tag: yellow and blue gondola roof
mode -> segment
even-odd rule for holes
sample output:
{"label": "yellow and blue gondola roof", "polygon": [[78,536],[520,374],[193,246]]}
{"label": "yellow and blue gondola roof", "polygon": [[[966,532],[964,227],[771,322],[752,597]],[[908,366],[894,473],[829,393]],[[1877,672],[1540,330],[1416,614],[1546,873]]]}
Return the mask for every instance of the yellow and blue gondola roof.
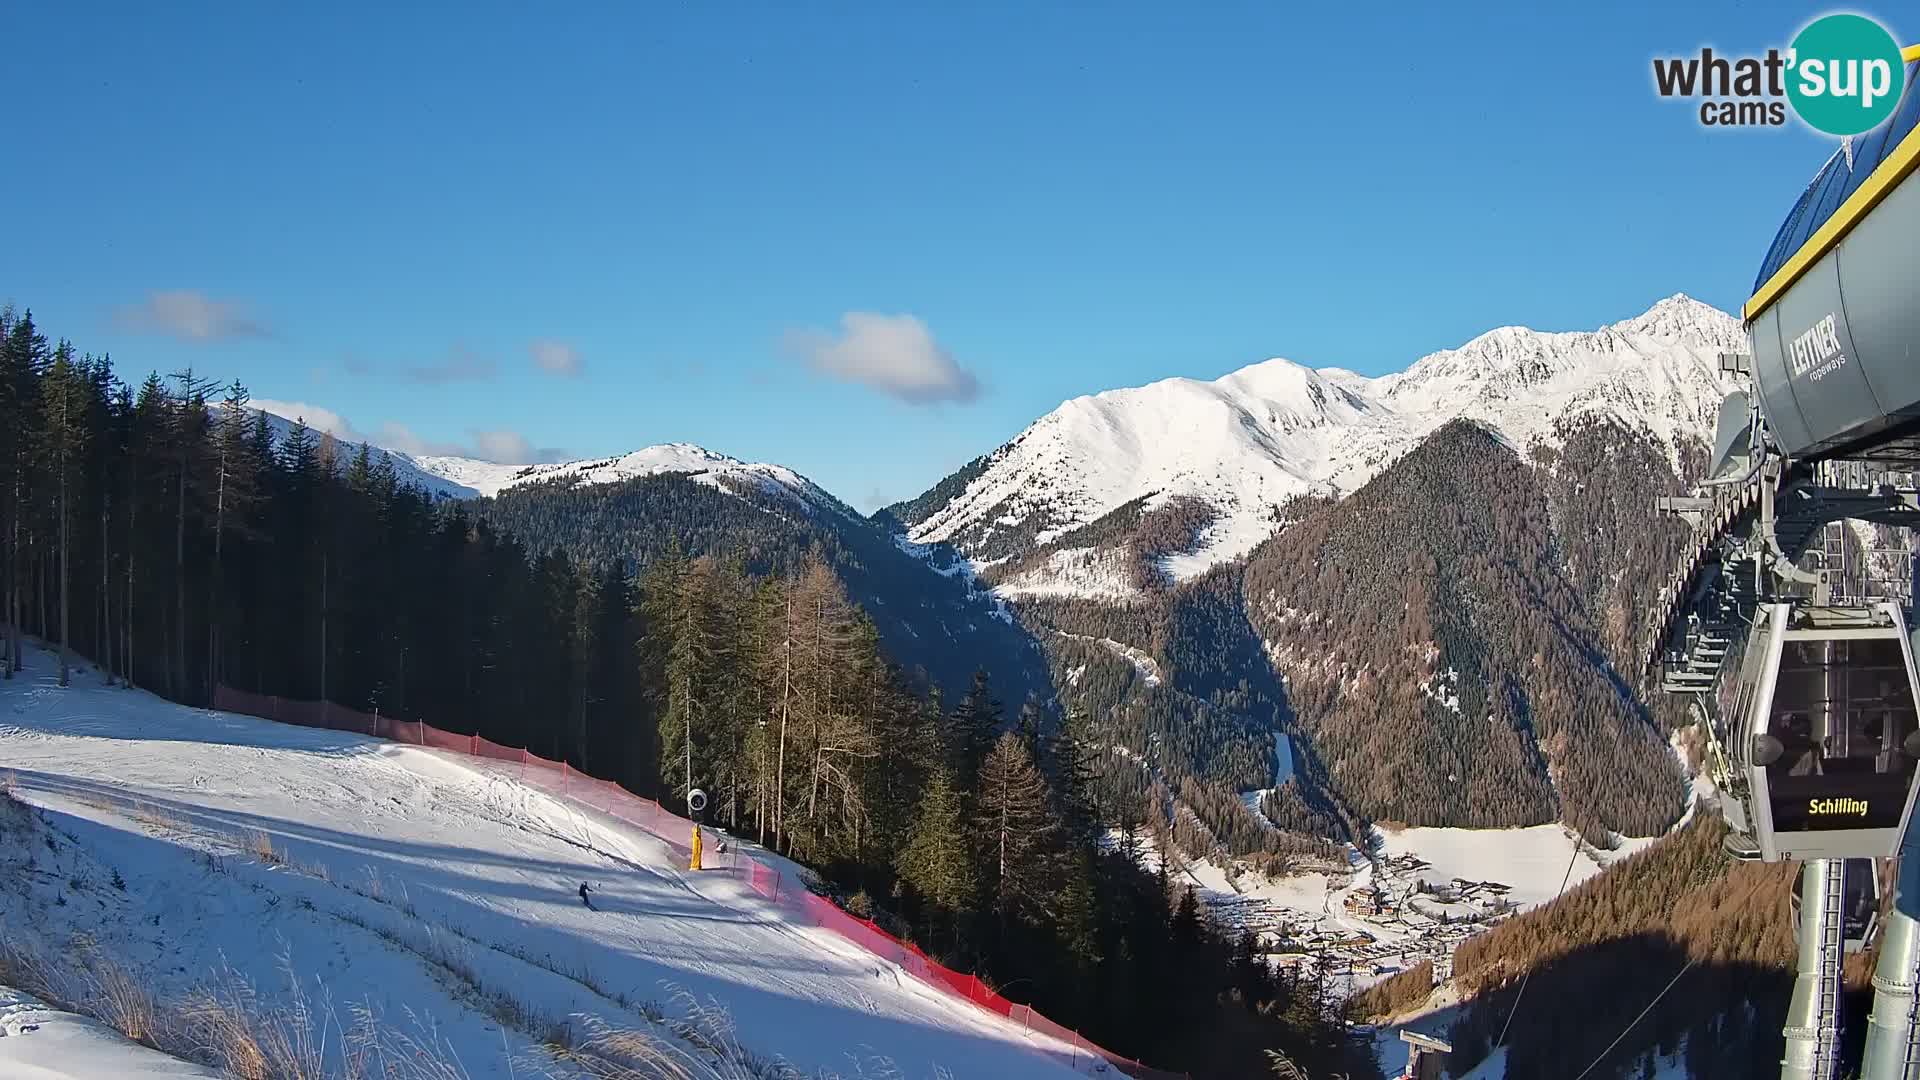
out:
{"label": "yellow and blue gondola roof", "polygon": [[1904,98],[1889,121],[1853,142],[1850,152],[1837,152],[1816,176],[1779,229],[1763,263],[1742,314],[1749,323],[1767,309],[1920,164],[1920,88],[1920,44],[1903,53],[1907,66]]}

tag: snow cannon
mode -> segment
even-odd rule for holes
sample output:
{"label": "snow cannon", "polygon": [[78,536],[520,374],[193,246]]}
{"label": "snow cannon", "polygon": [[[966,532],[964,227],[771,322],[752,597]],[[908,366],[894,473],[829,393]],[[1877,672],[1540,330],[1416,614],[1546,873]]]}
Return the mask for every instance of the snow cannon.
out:
{"label": "snow cannon", "polygon": [[701,826],[708,803],[708,797],[704,791],[696,788],[689,791],[687,798],[689,815],[693,822],[691,840],[690,871],[701,871],[702,840]]}
{"label": "snow cannon", "polygon": [[1913,362],[1913,345],[1920,333],[1920,179],[1920,50],[1908,50],[1906,90],[1892,117],[1878,129],[1849,141],[1826,162],[1778,229],[1742,313],[1751,339],[1753,387],[1773,441],[1786,457],[1803,460],[1856,457],[1862,449],[1893,443],[1920,450],[1920,365]]}

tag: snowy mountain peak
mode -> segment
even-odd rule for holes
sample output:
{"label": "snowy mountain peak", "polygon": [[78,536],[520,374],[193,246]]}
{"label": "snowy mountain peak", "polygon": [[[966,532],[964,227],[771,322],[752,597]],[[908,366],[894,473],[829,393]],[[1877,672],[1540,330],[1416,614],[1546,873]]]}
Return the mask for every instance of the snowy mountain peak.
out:
{"label": "snowy mountain peak", "polygon": [[458,482],[489,498],[516,486],[547,481],[562,481],[587,485],[608,484],[660,474],[686,474],[698,482],[734,493],[749,488],[811,506],[817,506],[850,513],[839,501],[792,469],[768,463],[751,463],[689,443],[671,443],[646,447],[621,455],[556,463],[500,464],[455,457],[426,457],[414,459],[422,470]]}
{"label": "snowy mountain peak", "polygon": [[1239,369],[1212,384],[1226,391],[1266,402],[1276,410],[1286,412],[1304,424],[1333,422],[1366,411],[1371,405],[1356,388],[1337,376],[1350,374],[1333,368],[1332,375],[1280,357]]}
{"label": "snowy mountain peak", "polygon": [[1660,301],[1640,316],[1615,324],[1607,329],[1633,337],[1650,337],[1666,341],[1693,341],[1728,348],[1738,347],[1744,340],[1744,332],[1737,318],[1681,292]]}
{"label": "snowy mountain peak", "polygon": [[[818,507],[853,516],[853,510],[791,468],[767,463],[749,463],[691,443],[677,442],[646,447],[621,455],[556,463],[512,464],[448,455],[416,455],[386,447],[400,480],[439,496],[454,498],[491,497],[518,485],[557,480],[589,485],[614,483],[664,473],[686,474],[701,483],[735,494],[752,490],[790,500],[805,509]],[[267,412],[277,441],[283,441],[294,419]]]}
{"label": "snowy mountain peak", "polygon": [[[1677,463],[1684,443],[1708,430],[1722,392],[1715,355],[1744,339],[1737,319],[1684,295],[1674,295],[1633,318],[1589,331],[1545,332],[1514,325],[1489,330],[1458,347],[1424,356],[1400,372],[1371,378],[1337,366],[1315,369],[1282,357],[1262,361],[1212,381],[1179,378],[1076,398],[1043,417],[994,453],[959,491],[907,523],[914,542],[950,542],[978,561],[1018,559],[1142,496],[1148,511],[1179,497],[1198,498],[1215,511],[1190,552],[1167,558],[1163,568],[1178,579],[1246,553],[1272,533],[1278,505],[1292,495],[1351,493],[1451,418],[1475,419],[1517,449],[1553,440],[1560,420],[1599,415],[1642,433]],[[1086,564],[1095,555],[1077,548],[1002,580],[1002,592],[1062,592],[1049,566]]]}

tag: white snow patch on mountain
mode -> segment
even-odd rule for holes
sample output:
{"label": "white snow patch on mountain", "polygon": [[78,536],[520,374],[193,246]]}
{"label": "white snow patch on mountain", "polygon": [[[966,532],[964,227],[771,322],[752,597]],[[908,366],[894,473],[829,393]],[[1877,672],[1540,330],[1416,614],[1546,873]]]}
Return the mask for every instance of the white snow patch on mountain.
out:
{"label": "white snow patch on mountain", "polygon": [[736,484],[745,484],[769,494],[786,497],[807,506],[822,505],[848,512],[836,499],[790,468],[766,463],[748,463],[686,442],[647,447],[624,455],[551,464],[506,465],[455,457],[422,457],[414,460],[421,469],[472,488],[483,495],[492,496],[515,486],[553,480],[566,480],[589,485],[607,484],[667,473],[680,473],[717,488],[731,492]]}
{"label": "white snow patch on mountain", "polygon": [[1134,584],[1125,552],[1093,547],[1071,547],[1049,552],[1039,566],[1008,576],[997,585],[995,591],[1005,597],[1094,597],[1124,601],[1138,597],[1139,591]]}
{"label": "white snow patch on mountain", "polygon": [[[854,511],[804,476],[782,465],[746,462],[689,443],[674,443],[646,447],[623,455],[547,464],[514,464],[443,455],[413,455],[393,448],[374,448],[391,456],[398,480],[439,496],[453,498],[491,497],[516,486],[550,480],[567,480],[586,485],[602,485],[667,473],[687,474],[697,482],[731,493],[752,490],[790,500],[803,510],[822,508],[853,517]],[[278,446],[283,443],[297,418],[266,412]],[[352,458],[353,446],[343,444],[338,454],[343,467]]]}
{"label": "white snow patch on mountain", "polygon": [[1157,663],[1151,655],[1136,647],[1104,637],[1098,638],[1055,630],[1056,636],[1097,644],[1117,656],[1130,662],[1148,687],[1158,687],[1162,680]]}
{"label": "white snow patch on mountain", "polygon": [[[1212,504],[1219,516],[1200,536],[1195,550],[1165,559],[1165,569],[1179,581],[1250,551],[1277,529],[1276,507],[1290,495],[1343,495],[1357,489],[1451,419],[1475,419],[1520,450],[1550,439],[1562,418],[1602,415],[1643,433],[1677,462],[1684,442],[1709,429],[1724,388],[1717,371],[1717,354],[1742,345],[1745,334],[1733,316],[1678,294],[1634,318],[1589,332],[1546,333],[1513,326],[1489,331],[1460,347],[1425,356],[1404,371],[1371,379],[1342,368],[1310,368],[1287,359],[1269,359],[1210,382],[1179,378],[1072,399],[1040,419],[991,455],[985,467],[964,489],[911,528],[915,541],[947,541],[970,553],[1004,555],[1006,532],[1024,529],[1038,547],[1149,493],[1146,511],[1184,495]],[[1027,594],[1101,595],[1101,587],[1067,563],[1058,577],[1034,570],[1001,587]]]}

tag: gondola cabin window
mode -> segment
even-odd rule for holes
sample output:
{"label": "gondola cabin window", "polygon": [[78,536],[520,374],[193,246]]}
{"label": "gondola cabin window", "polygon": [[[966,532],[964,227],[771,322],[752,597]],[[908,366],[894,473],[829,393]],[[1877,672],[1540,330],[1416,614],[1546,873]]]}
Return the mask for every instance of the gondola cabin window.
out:
{"label": "gondola cabin window", "polygon": [[1896,639],[1835,639],[1784,641],[1767,729],[1784,751],[1766,767],[1774,831],[1789,832],[1893,828],[1901,821],[1915,768],[1914,760],[1901,752],[1903,740],[1916,729],[1916,712],[1901,645]]}

